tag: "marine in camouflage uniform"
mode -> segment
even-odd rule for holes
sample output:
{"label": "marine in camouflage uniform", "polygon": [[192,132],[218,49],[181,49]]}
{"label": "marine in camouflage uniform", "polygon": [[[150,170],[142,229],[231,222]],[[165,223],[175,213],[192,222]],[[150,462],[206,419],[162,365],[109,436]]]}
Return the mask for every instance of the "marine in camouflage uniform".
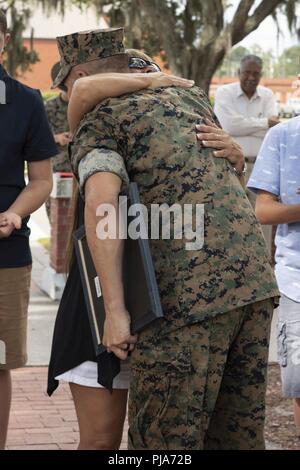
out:
{"label": "marine in camouflage uniform", "polygon": [[[68,103],[62,99],[61,94],[58,96],[48,100],[45,104],[46,111],[51,128],[54,135],[59,134],[66,132],[69,132],[68,119],[67,115]],[[59,152],[52,160],[52,166],[53,172],[70,172],[72,171],[70,163],[68,156],[68,146],[61,146],[57,144]]]}
{"label": "marine in camouflage uniform", "polygon": [[[195,125],[203,116],[217,122],[207,98],[199,88],[187,89],[170,87],[143,91],[107,100],[98,106],[82,120],[71,149],[71,163],[83,193],[86,180],[97,172],[111,172],[117,174],[126,185],[130,179],[138,184],[141,201],[150,210],[150,204],[205,204],[204,236],[204,246],[201,250],[187,251],[185,247],[186,240],[150,240],[154,265],[165,317],[155,322],[141,333],[131,359],[132,366],[129,412],[129,449],[264,449],[263,429],[269,333],[274,300],[279,294],[274,276],[269,263],[266,245],[260,227],[244,190],[227,159],[215,159],[210,149],[200,149],[196,139]],[[78,52],[75,47],[72,52],[74,62]]]}
{"label": "marine in camouflage uniform", "polygon": [[[68,102],[63,97],[65,93],[66,96],[65,90],[64,92],[53,98],[46,101],[45,106],[46,111],[49,123],[54,136],[67,132],[69,132],[68,118],[67,114],[68,106]],[[72,172],[72,170],[68,155],[68,145],[62,146],[55,138],[59,153],[51,159],[52,169],[53,173],[58,172]],[[51,74],[52,80],[55,79],[60,69],[59,63],[57,63],[52,67]],[[48,217],[50,220],[50,197],[45,204]]]}

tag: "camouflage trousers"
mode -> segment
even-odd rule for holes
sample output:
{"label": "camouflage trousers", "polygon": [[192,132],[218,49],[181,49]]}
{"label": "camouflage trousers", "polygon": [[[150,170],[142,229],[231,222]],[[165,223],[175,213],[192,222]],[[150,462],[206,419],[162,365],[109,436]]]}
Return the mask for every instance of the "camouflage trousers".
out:
{"label": "camouflage trousers", "polygon": [[184,327],[159,338],[151,337],[151,327],[142,332],[131,359],[131,378],[129,404],[129,424],[128,441],[129,449],[192,450],[208,449],[215,450],[264,449],[264,441],[265,399],[269,338],[274,299],[267,299],[214,317],[199,323]]}

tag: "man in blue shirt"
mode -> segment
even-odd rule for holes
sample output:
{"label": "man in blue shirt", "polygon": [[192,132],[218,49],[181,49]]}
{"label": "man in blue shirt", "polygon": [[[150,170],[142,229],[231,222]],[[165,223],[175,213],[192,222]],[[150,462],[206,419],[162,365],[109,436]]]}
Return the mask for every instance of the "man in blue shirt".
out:
{"label": "man in blue shirt", "polygon": [[298,188],[300,187],[300,116],[272,128],[266,136],[258,156],[251,176],[248,183],[248,187],[257,193],[256,212],[258,218],[262,224],[269,224],[278,225],[275,242],[276,246],[276,276],[281,294],[280,305],[278,309],[278,353],[282,379],[284,397],[290,397],[294,399],[294,411],[297,430],[300,437],[300,196]]}
{"label": "man in blue shirt", "polygon": [[[0,450],[5,447],[11,398],[11,381],[10,370],[25,365],[27,359],[26,348],[27,318],[31,268],[32,263],[29,245],[29,237],[30,231],[27,225],[29,215],[43,204],[51,192],[52,184],[50,157],[56,155],[57,151],[47,119],[43,103],[39,92],[23,85],[9,76],[1,64],[3,49],[9,39],[5,14],[0,10],[0,143],[0,302]],[[26,160],[29,181],[26,187],[24,177],[24,165]]]}

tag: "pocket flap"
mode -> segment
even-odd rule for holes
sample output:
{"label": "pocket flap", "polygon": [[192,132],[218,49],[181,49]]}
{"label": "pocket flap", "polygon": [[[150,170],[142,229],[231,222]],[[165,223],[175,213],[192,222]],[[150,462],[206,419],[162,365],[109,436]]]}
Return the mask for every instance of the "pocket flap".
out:
{"label": "pocket flap", "polygon": [[148,371],[146,372],[153,371],[162,372],[169,374],[189,373],[191,370],[191,353],[189,347],[186,345],[172,345],[160,344],[162,345],[139,343],[138,344],[133,352],[131,360],[131,367],[139,370]]}

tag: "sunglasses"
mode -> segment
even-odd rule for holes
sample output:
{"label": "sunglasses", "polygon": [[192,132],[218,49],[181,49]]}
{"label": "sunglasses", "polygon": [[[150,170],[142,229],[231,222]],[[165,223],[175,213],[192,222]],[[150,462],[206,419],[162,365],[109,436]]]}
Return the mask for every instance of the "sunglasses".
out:
{"label": "sunglasses", "polygon": [[134,57],[129,59],[129,68],[136,68],[140,69],[145,68],[150,66],[151,67],[157,72],[160,72],[161,70],[159,66],[155,63],[141,58]]}

